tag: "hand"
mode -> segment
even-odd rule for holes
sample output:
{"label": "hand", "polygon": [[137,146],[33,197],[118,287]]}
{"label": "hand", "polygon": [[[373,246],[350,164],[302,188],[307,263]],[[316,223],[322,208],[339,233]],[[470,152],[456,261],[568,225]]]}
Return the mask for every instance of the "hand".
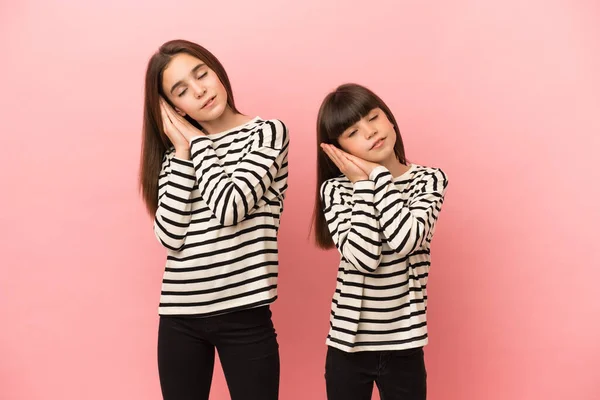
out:
{"label": "hand", "polygon": [[349,155],[331,144],[321,144],[321,147],[326,154],[339,169],[350,181],[354,183],[358,181],[368,179],[368,176],[359,166],[345,155]]}
{"label": "hand", "polygon": [[375,168],[380,166],[380,164],[374,163],[355,156],[351,154],[344,152],[343,152],[346,157],[364,171],[367,176],[368,177],[369,177],[371,173]]}
{"label": "hand", "polygon": [[175,112],[171,106],[162,98],[160,100],[161,114],[163,125],[163,129],[168,138],[170,139],[177,151],[179,149],[183,150],[185,149],[189,150],[189,143],[192,138],[196,136],[205,136],[202,132],[193,126],[184,118]]}

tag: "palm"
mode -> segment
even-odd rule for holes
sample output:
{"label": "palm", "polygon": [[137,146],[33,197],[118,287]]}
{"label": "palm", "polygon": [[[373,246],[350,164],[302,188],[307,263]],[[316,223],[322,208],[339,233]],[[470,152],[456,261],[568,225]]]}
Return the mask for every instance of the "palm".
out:
{"label": "palm", "polygon": [[356,165],[369,176],[373,170],[374,169],[380,165],[363,159],[352,155],[345,152],[345,156]]}
{"label": "palm", "polygon": [[353,161],[346,157],[344,152],[334,146],[325,144],[322,146],[323,150],[343,174],[349,179],[354,182],[367,179],[368,175],[355,163]]}
{"label": "palm", "polygon": [[163,129],[175,147],[180,146],[189,146],[190,140],[194,137],[203,135],[203,133],[190,124],[187,120],[175,112],[171,106],[163,100],[161,98],[161,114],[163,122]]}
{"label": "palm", "polygon": [[348,160],[345,167],[345,174],[349,173],[349,174],[357,176],[358,175],[365,175],[364,171],[359,165],[355,164],[352,160]]}

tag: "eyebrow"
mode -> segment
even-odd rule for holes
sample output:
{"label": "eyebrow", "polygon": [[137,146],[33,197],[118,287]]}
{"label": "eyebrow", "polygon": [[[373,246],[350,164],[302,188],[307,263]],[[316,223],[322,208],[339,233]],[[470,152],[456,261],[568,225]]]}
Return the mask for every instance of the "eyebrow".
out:
{"label": "eyebrow", "polygon": [[[171,95],[177,87],[178,87],[185,83],[181,80],[179,81],[178,81],[171,87],[170,91]],[[206,65],[204,63],[200,63],[197,65],[191,70],[190,75],[192,75],[196,72],[202,67]]]}
{"label": "eyebrow", "polygon": [[342,132],[341,136],[349,134],[357,130],[358,128],[354,126],[357,124],[354,124],[352,125]]}
{"label": "eyebrow", "polygon": [[[342,135],[351,133],[359,129],[358,128],[356,125],[360,120],[350,126],[344,130],[340,136]],[[363,117],[360,118],[362,119],[370,117],[373,113],[377,113],[380,112],[378,108],[375,108],[370,111]]]}

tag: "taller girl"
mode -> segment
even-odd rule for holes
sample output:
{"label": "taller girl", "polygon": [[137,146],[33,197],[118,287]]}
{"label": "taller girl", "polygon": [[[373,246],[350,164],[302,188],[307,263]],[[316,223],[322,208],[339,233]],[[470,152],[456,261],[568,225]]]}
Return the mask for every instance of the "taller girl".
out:
{"label": "taller girl", "polygon": [[140,185],[147,208],[154,217],[154,230],[158,239],[168,251],[159,306],[158,363],[162,393],[165,400],[208,399],[213,370],[215,347],[218,352],[232,400],[277,399],[279,383],[279,351],[269,305],[277,298],[278,255],[277,236],[287,186],[289,137],[285,126],[280,120],[266,120],[241,114],[236,108],[230,83],[223,66],[208,50],[192,42],[177,40],[165,43],[150,59],[146,72],[142,159],[140,175]]}

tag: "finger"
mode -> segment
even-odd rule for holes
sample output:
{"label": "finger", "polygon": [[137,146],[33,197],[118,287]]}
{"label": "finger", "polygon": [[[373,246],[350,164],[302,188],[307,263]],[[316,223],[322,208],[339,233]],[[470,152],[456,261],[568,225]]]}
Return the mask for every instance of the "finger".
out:
{"label": "finger", "polygon": [[169,104],[163,103],[163,108],[171,121],[172,122],[174,122],[176,115],[176,114],[172,108]]}
{"label": "finger", "polygon": [[339,163],[345,171],[349,171],[353,170],[356,171],[360,171],[368,175],[366,171],[365,164],[364,160],[361,159],[345,151],[334,146],[332,146],[333,151],[335,152],[335,156]]}
{"label": "finger", "polygon": [[325,146],[323,149],[324,151],[332,162],[335,164],[338,169],[342,170],[342,167],[338,158],[329,147],[330,146]]}
{"label": "finger", "polygon": [[168,109],[168,105],[165,100],[161,98],[160,100],[160,104],[161,112],[167,119],[169,116]]}
{"label": "finger", "polygon": [[178,127],[181,132],[183,127],[184,128],[190,126],[189,122],[178,113],[175,111],[173,107],[168,104],[163,100],[163,107],[168,115],[170,120],[174,124]]}
{"label": "finger", "polygon": [[365,160],[362,159],[349,153],[342,151],[341,154],[342,157],[356,165],[360,168],[363,169],[363,167],[367,167],[366,166]]}
{"label": "finger", "polygon": [[170,139],[172,143],[175,143],[175,139],[176,131],[169,120],[167,116],[166,118],[163,118],[163,131],[166,136]]}
{"label": "finger", "polygon": [[167,114],[164,108],[162,103],[161,102],[160,107],[161,119],[163,127],[164,132],[166,133],[167,131],[167,122],[169,119]]}
{"label": "finger", "polygon": [[346,161],[348,160],[345,155],[346,155],[346,153],[340,149],[334,146],[331,146],[332,151],[334,155],[340,164],[345,165]]}
{"label": "finger", "polygon": [[333,147],[337,157],[344,160],[347,160],[349,155],[348,153],[334,146],[335,147]]}
{"label": "finger", "polygon": [[163,120],[163,122],[168,121],[170,121],[170,118],[167,110],[165,107],[164,101],[163,103],[162,101],[160,105],[161,111],[161,116]]}
{"label": "finger", "polygon": [[350,163],[360,170],[368,176],[370,175],[370,170],[367,164],[362,159],[352,155],[347,155],[346,159],[348,163]]}
{"label": "finger", "polygon": [[351,154],[347,153],[346,152],[343,156],[349,161],[358,166],[363,166],[364,164],[363,160]]}
{"label": "finger", "polygon": [[341,155],[345,153],[343,150],[338,147],[334,146],[335,145],[330,145],[332,149],[336,154]]}
{"label": "finger", "polygon": [[363,171],[364,173],[364,169],[357,163],[350,159],[346,159],[346,161],[349,165],[350,164],[357,169]]}
{"label": "finger", "polygon": [[184,130],[185,126],[182,126],[182,124],[178,117],[178,113],[177,115],[173,110],[172,107],[167,104],[164,105],[166,116],[167,114],[168,122],[168,126],[179,133],[180,134],[185,131]]}
{"label": "finger", "polygon": [[165,111],[171,121],[174,122],[178,119],[180,118],[179,114],[175,112],[174,108],[168,103],[163,99],[161,99],[161,103],[162,107]]}
{"label": "finger", "polygon": [[165,122],[164,121],[163,119],[163,125],[162,123],[163,129],[163,134],[167,136],[167,138],[171,139],[169,134],[168,133]]}
{"label": "finger", "polygon": [[348,171],[350,166],[348,162],[344,157],[339,154],[339,152],[335,146],[331,146],[332,155],[335,160],[336,164],[342,173],[346,174]]}
{"label": "finger", "polygon": [[334,160],[338,166],[341,164],[342,160],[337,153],[336,150],[335,146],[330,145],[326,145],[326,148],[329,155],[332,160]]}
{"label": "finger", "polygon": [[172,115],[171,120],[172,122],[175,126],[180,132],[185,132],[187,127],[188,128],[190,127],[189,122],[184,119],[180,115],[176,113]]}
{"label": "finger", "polygon": [[163,126],[165,134],[170,138],[172,142],[176,141],[176,135],[180,135],[180,133],[176,126],[173,123],[166,110],[165,109],[163,116],[162,121],[163,119]]}
{"label": "finger", "polygon": [[331,161],[335,163],[336,162],[335,157],[330,149],[328,145],[323,144],[321,147],[323,151],[328,157]]}
{"label": "finger", "polygon": [[161,106],[161,114],[163,122],[167,128],[171,127],[172,124],[171,119],[167,111],[164,107]]}

